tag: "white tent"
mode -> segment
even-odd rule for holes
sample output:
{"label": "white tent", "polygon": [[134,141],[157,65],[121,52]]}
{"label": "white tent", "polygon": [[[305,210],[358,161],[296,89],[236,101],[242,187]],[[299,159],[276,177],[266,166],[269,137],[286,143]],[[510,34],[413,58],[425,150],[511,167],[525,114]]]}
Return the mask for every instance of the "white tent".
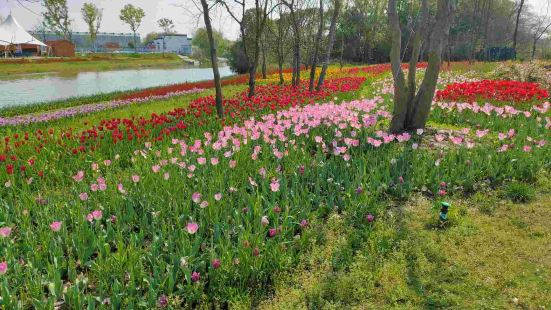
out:
{"label": "white tent", "polygon": [[35,38],[22,28],[12,15],[10,14],[4,22],[0,24],[0,46],[3,46],[6,51],[9,46],[23,44],[29,44],[41,46],[48,46]]}

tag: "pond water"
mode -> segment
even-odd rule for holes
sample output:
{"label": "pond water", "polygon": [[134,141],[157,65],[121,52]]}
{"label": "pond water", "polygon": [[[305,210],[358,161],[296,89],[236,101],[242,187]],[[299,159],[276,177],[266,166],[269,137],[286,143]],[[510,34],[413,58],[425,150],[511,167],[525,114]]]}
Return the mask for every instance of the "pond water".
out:
{"label": "pond water", "polygon": [[[71,74],[47,74],[25,75],[4,79],[0,78],[0,108],[8,106],[18,106],[65,99],[73,97],[87,96],[118,91],[138,89],[188,82],[193,82],[213,79],[213,73],[211,68],[179,68],[175,69],[148,69],[90,72],[83,72]],[[220,67],[220,77],[226,77],[234,74],[229,67]]]}

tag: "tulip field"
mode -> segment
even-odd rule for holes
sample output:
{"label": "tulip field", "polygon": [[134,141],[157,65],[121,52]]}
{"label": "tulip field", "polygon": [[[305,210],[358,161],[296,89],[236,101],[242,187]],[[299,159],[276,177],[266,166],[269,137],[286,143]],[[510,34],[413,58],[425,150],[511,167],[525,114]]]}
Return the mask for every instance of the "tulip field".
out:
{"label": "tulip field", "polygon": [[[395,135],[386,132],[392,113],[392,84],[388,65],[330,68],[325,86],[319,91],[308,91],[306,75],[301,86],[278,85],[278,74],[259,81],[256,97],[247,98],[246,79],[238,78],[225,84],[225,118],[216,119],[214,98],[208,83],[127,94],[113,101],[39,111],[30,115],[0,116],[0,309],[74,309],[231,308],[237,305],[255,306],[273,294],[277,278],[292,272],[313,249],[321,231],[338,216],[340,225],[364,240],[380,238],[373,242],[382,246],[388,240],[376,232],[378,223],[386,221],[389,209],[409,203],[412,196],[423,196],[433,208],[455,197],[467,197],[521,183],[532,187],[551,167],[551,119],[550,90],[537,81],[493,80],[489,73],[495,65],[455,63],[442,72],[427,129]],[[450,225],[454,224],[455,211],[450,213]],[[341,263],[333,256],[334,267]]]}

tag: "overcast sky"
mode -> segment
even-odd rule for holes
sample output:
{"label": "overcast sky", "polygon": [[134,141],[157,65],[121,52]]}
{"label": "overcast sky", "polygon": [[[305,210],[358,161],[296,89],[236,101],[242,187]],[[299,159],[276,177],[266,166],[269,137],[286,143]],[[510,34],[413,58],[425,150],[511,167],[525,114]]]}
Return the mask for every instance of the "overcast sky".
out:
{"label": "overcast sky", "polygon": [[[103,24],[100,31],[107,32],[130,32],[130,28],[119,19],[119,13],[124,4],[131,3],[144,9],[146,15],[139,30],[143,38],[149,32],[160,31],[156,21],[161,18],[170,18],[175,22],[175,32],[192,35],[197,26],[197,19],[194,15],[197,11],[191,0],[68,0],[70,15],[73,20],[73,31],[88,31],[82,19],[80,10],[84,2],[92,2],[104,10]],[[30,0],[37,3],[28,3],[23,0],[0,0],[0,15],[7,16],[11,11],[22,26],[30,30],[42,20],[40,14],[43,10],[39,0]],[[237,24],[226,14],[220,9],[213,17],[213,27],[222,32],[230,39],[237,39],[239,31]],[[535,11],[544,12],[550,0],[526,0],[527,4],[531,6]],[[24,3],[24,7],[19,2]],[[203,25],[202,21],[199,26]]]}
{"label": "overcast sky", "polygon": [[[129,33],[130,29],[128,25],[123,23],[119,18],[119,13],[123,6],[129,3],[142,8],[146,14],[138,31],[143,37],[148,33],[160,30],[157,24],[157,20],[167,17],[173,20],[175,25],[175,32],[192,35],[197,26],[197,19],[194,15],[198,12],[191,0],[68,0],[69,14],[73,22],[73,31],[87,31],[87,27],[81,16],[80,10],[84,2],[91,2],[103,9],[103,20],[100,31],[104,32]],[[41,18],[40,13],[44,10],[41,5],[41,1],[35,0],[30,1],[39,3],[28,3],[21,0],[21,4],[16,0],[0,0],[0,15],[5,17],[11,12],[22,26],[28,30],[33,29],[35,25],[40,24]],[[213,27],[223,32],[226,37],[233,39],[237,38],[239,30],[237,26],[227,14],[222,14],[220,9],[213,18]],[[201,19],[199,25],[201,28],[204,24]]]}

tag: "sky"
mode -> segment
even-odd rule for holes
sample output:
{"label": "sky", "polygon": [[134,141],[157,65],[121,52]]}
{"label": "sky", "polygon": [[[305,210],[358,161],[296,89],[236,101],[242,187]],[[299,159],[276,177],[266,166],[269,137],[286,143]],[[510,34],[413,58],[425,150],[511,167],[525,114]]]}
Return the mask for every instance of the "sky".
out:
{"label": "sky", "polygon": [[[147,33],[160,31],[156,21],[162,18],[172,19],[175,24],[175,32],[192,35],[197,28],[204,25],[200,15],[197,19],[198,11],[195,7],[192,0],[68,0],[70,16],[73,20],[73,31],[88,31],[82,19],[80,10],[84,2],[92,2],[104,10],[103,22],[100,31],[107,32],[126,33],[130,32],[130,28],[119,19],[119,13],[124,4],[131,3],[144,9],[146,15],[138,32],[144,37]],[[20,24],[28,30],[32,30],[41,20],[40,14],[43,10],[40,0],[31,0],[32,4],[24,0],[0,0],[0,15],[6,17],[11,11]],[[213,27],[223,33],[228,39],[236,40],[240,32],[238,26],[227,13],[220,9],[213,16]],[[551,0],[526,0],[526,3],[532,7],[533,11],[545,12]]]}
{"label": "sky", "polygon": [[[143,9],[146,14],[138,31],[142,37],[151,32],[161,32],[156,21],[162,18],[168,18],[174,21],[175,26],[174,30],[178,33],[192,35],[198,26],[202,27],[204,23],[201,15],[198,22],[198,11],[191,0],[68,0],[69,15],[73,21],[73,31],[87,31],[87,27],[82,18],[80,11],[84,2],[91,2],[103,10],[103,21],[100,30],[101,32],[130,33],[130,27],[119,19],[119,14],[124,5],[130,3]],[[44,10],[41,4],[42,0],[31,0],[32,4],[22,0],[0,0],[0,15],[5,18],[11,11],[18,22],[27,30],[31,30],[43,20],[40,15]],[[222,31],[227,38],[236,39],[239,33],[239,29],[236,23],[227,14],[223,14],[222,10],[218,10],[213,17],[213,27],[217,30]]]}

